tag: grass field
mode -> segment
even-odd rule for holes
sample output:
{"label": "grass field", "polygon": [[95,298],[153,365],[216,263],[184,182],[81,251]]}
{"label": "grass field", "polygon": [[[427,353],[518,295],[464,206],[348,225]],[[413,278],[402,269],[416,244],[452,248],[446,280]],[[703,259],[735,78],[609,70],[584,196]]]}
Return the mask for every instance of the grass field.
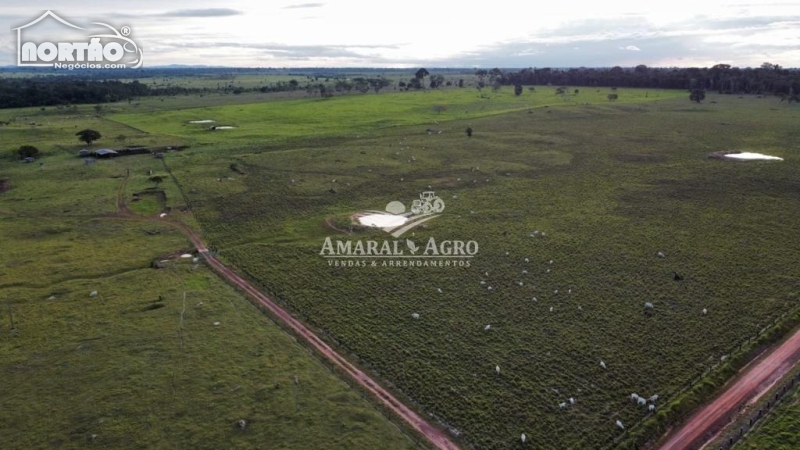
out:
{"label": "grass field", "polygon": [[[210,98],[112,105],[103,116],[86,118],[114,131],[129,128],[138,139],[191,145],[191,149],[166,154],[166,166],[148,156],[125,157],[102,166],[105,178],[132,171],[126,195],[152,188],[165,191],[165,204],[149,198],[132,207],[150,216],[165,208],[201,231],[223,260],[270,291],[295,314],[424,411],[459,432],[465,442],[481,449],[515,448],[523,431],[534,448],[582,449],[610,447],[621,433],[614,424],[617,419],[630,428],[651,415],[627,399],[632,392],[659,396],[656,413],[693,380],[774,319],[795,308],[800,287],[795,219],[800,215],[796,126],[800,111],[770,98],[709,95],[704,104],[690,103],[685,92],[620,89],[618,102],[608,102],[605,89],[580,88],[580,94],[555,95],[553,88],[540,87],[517,98],[508,89],[481,99],[475,89],[298,99],[236,104],[214,105]],[[420,244],[429,238],[477,240],[481,250],[469,268],[336,268],[318,255],[325,237],[349,239],[325,225],[329,217],[342,218],[398,200],[407,204],[424,190],[433,190],[448,203],[444,215],[405,235]],[[96,193],[103,185],[109,196],[83,194],[66,182],[85,168],[66,154],[80,148],[69,133],[44,124],[41,145],[73,175],[50,175],[50,161],[39,179],[75,194],[43,198],[44,205],[70,210],[86,203],[95,215],[113,212],[117,179],[104,183],[86,174]],[[734,163],[707,158],[712,151],[759,151],[785,158],[783,162]],[[43,208],[25,202],[27,189],[17,186],[0,196],[0,208],[33,214]],[[239,128],[214,133],[186,122],[203,118]],[[26,273],[12,263],[4,289],[39,289],[39,285],[11,285]],[[39,172],[33,165],[16,164],[0,177],[14,184],[22,171]],[[147,181],[149,169],[165,176],[167,167],[178,181],[155,186]],[[5,143],[21,145],[26,137],[23,124],[15,124]],[[389,235],[370,229],[348,238],[384,240]],[[64,113],[20,110],[0,114],[50,117]],[[48,237],[53,252],[71,252],[61,237]],[[50,225],[57,235],[78,243],[82,235]],[[162,325],[177,347],[174,315]],[[146,254],[129,238],[131,249],[144,261],[157,256]],[[67,275],[66,263],[56,283],[78,283]],[[176,303],[183,289],[171,285],[169,300]],[[8,230],[19,234],[24,227],[16,217]],[[146,235],[149,240],[171,240],[169,233]],[[137,233],[129,227],[104,233]],[[645,314],[644,302],[653,303],[652,315]],[[558,405],[571,397],[577,401],[562,409]],[[14,256],[32,266],[34,257]],[[463,133],[468,125],[475,130],[471,139]],[[685,278],[674,282],[673,271]],[[194,214],[179,212],[188,205]]]}
{"label": "grass field", "polygon": [[[293,141],[337,137],[353,138],[361,134],[374,133],[400,126],[428,124],[438,121],[463,120],[550,105],[571,106],[588,103],[607,104],[608,89],[589,89],[579,94],[555,95],[553,89],[541,87],[534,93],[526,93],[520,97],[514,96],[511,88],[507,87],[497,94],[486,88],[483,99],[474,88],[405,92],[386,92],[381,94],[340,96],[327,99],[309,98],[290,101],[257,103],[237,106],[227,106],[173,110],[150,114],[124,113],[111,115],[113,120],[150,133],[171,135],[199,143],[239,143],[257,145],[282,144]],[[658,99],[675,98],[680,93],[669,91],[624,90],[620,92],[620,103],[635,103]],[[229,130],[209,131],[209,124],[192,124],[188,122],[199,120],[214,120],[213,125],[237,127]]]}
{"label": "grass field", "polygon": [[[128,195],[148,187],[144,172],[162,163],[147,156],[127,157],[85,166],[74,156],[56,153],[46,156],[43,171],[34,164],[0,162],[0,178],[8,181],[10,189],[0,194],[0,343],[0,433],[4,448],[212,448],[417,448],[414,442],[246,300],[204,267],[176,256],[191,249],[189,240],[175,229],[150,222],[107,219],[114,211],[117,191],[127,170],[132,171]],[[177,187],[167,180],[158,187],[167,193],[165,205],[180,206]],[[154,261],[167,261],[162,269],[150,268]],[[3,134],[3,147],[16,144]],[[246,420],[246,429],[240,430],[238,420]],[[162,212],[161,205],[149,213]],[[180,219],[192,223],[188,214]]]}
{"label": "grass field", "polygon": [[[794,306],[800,287],[800,277],[791,262],[798,257],[792,222],[798,214],[795,148],[791,130],[799,112],[779,107],[778,100],[713,96],[700,106],[683,98],[631,104],[570,105],[443,122],[422,107],[401,126],[387,126],[355,138],[366,126],[345,117],[326,127],[343,138],[306,144],[181,153],[167,159],[190,198],[211,243],[242,272],[271,290],[298,315],[325,332],[339,345],[479,448],[509,448],[524,431],[536,445],[547,448],[595,448],[610,444],[617,434],[615,419],[631,427],[649,415],[629,402],[628,394],[660,395],[662,405],[741,342]],[[448,202],[447,213],[410,238],[420,242],[428,238],[478,240],[481,250],[471,268],[442,270],[348,269],[330,267],[318,256],[323,239],[336,233],[324,225],[327,217],[381,208],[391,200],[410,201],[429,186]],[[709,152],[751,150],[785,157],[785,162],[738,164],[709,159]],[[269,137],[285,133],[278,118],[263,133]],[[146,130],[151,117],[122,117]],[[159,121],[152,131],[163,132],[175,122]],[[644,315],[644,302],[656,305],[652,318]],[[383,239],[377,230],[353,237]],[[561,410],[558,405],[572,396],[577,404]],[[547,232],[547,238],[529,238],[533,229]],[[476,132],[470,140],[462,132],[468,123]],[[673,282],[673,270],[686,277],[683,282]],[[308,126],[286,123],[286,131]],[[512,109],[498,101],[497,112]],[[230,163],[247,175],[233,174]],[[496,288],[488,293],[482,279]],[[223,107],[219,115],[237,112]],[[443,132],[427,135],[427,127]],[[423,317],[413,322],[412,311]]]}

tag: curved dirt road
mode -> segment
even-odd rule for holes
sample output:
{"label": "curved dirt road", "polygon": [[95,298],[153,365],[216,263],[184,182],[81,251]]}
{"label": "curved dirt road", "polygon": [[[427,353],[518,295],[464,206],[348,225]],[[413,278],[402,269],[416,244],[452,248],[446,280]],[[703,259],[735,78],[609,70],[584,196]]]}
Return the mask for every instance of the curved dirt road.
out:
{"label": "curved dirt road", "polygon": [[294,333],[302,338],[309,345],[352,379],[372,394],[391,411],[402,419],[423,436],[436,448],[442,450],[456,450],[460,448],[441,430],[433,426],[415,412],[399,401],[389,392],[371,378],[340,355],[323,341],[313,332],[266,296],[219,261],[211,254],[198,234],[189,225],[160,218],[148,218],[137,215],[129,210],[125,204],[124,193],[128,177],[126,176],[118,191],[117,206],[121,217],[150,220],[170,225],[180,229],[186,233],[200,254],[216,272],[237,286],[270,311],[272,315],[285,323]]}
{"label": "curved dirt road", "polygon": [[738,379],[717,398],[694,415],[661,446],[659,450],[687,450],[697,448],[705,443],[709,433],[729,420],[731,415],[736,414],[739,406],[752,397],[765,385],[785,375],[800,359],[800,330],[796,330],[792,336],[760,361],[740,375]]}

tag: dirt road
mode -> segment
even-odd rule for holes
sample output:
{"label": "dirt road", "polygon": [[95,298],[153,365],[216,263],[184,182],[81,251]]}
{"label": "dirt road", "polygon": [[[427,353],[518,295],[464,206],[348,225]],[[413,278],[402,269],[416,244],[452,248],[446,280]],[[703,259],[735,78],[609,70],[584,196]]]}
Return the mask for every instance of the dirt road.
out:
{"label": "dirt road", "polygon": [[[216,272],[237,286],[269,310],[273,317],[283,322],[297,335],[317,352],[373,395],[390,410],[406,422],[439,450],[456,450],[460,448],[440,429],[435,427],[401,402],[371,378],[336,352],[308,328],[230,269],[224,265],[212,255],[197,233],[187,225],[162,218],[146,218],[154,221],[171,225],[186,233],[200,254]],[[124,194],[127,176],[118,190],[117,207],[121,216],[131,218],[141,219],[144,218],[133,213],[126,207]]]}
{"label": "dirt road", "polygon": [[686,450],[699,448],[714,430],[726,423],[738,412],[738,407],[746,401],[769,387],[773,382],[786,374],[800,359],[800,330],[797,330],[791,337],[765,357],[741,374],[738,379],[717,398],[694,415],[661,446],[659,450]]}

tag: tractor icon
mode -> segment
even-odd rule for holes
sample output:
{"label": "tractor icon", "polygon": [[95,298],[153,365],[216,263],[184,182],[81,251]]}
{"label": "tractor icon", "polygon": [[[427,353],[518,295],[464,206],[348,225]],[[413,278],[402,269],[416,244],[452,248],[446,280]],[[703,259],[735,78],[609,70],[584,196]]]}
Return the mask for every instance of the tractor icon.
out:
{"label": "tractor icon", "polygon": [[412,202],[411,212],[416,215],[420,214],[441,213],[444,209],[445,205],[443,200],[437,196],[433,191],[426,191],[420,194],[420,199]]}

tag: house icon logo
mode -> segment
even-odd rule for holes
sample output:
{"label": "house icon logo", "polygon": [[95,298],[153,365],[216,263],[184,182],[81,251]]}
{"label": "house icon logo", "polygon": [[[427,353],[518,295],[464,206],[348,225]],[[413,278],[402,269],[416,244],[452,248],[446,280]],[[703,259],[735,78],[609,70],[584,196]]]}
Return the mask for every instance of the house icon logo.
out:
{"label": "house icon logo", "polygon": [[[143,63],[143,49],[130,37],[132,28],[125,26],[117,28],[105,23],[93,22],[95,31],[70,23],[49,10],[31,22],[12,29],[17,34],[17,66],[22,67],[49,67],[59,69],[98,69],[139,68]],[[48,36],[36,36],[36,30],[48,28]],[[67,33],[71,40],[63,39]],[[55,39],[57,33],[62,39]],[[58,31],[52,31],[55,25]]]}

